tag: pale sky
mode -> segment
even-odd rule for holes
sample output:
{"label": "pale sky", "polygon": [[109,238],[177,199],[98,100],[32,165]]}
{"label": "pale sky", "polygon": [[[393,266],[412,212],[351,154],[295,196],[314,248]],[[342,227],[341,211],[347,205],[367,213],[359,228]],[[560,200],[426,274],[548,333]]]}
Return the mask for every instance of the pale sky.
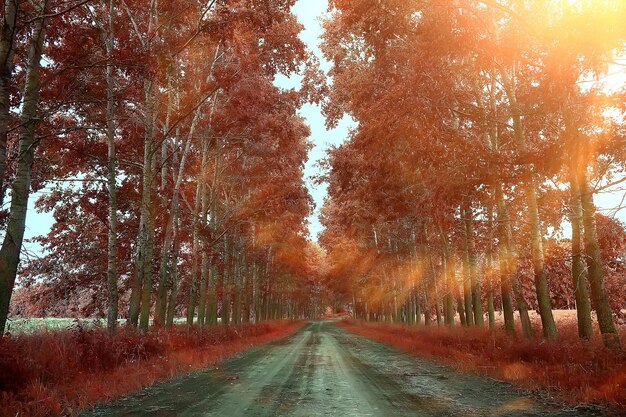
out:
{"label": "pale sky", "polygon": [[[305,174],[307,178],[307,186],[316,204],[316,211],[308,218],[311,238],[317,241],[317,235],[323,229],[318,218],[319,210],[322,206],[327,193],[327,186],[323,184],[318,186],[313,184],[311,177],[320,173],[317,163],[324,158],[328,149],[333,145],[341,144],[347,137],[350,129],[356,125],[350,118],[346,117],[341,121],[336,129],[326,130],[324,117],[319,106],[307,104],[300,111],[301,116],[304,117],[311,130],[311,141],[314,147],[309,154],[309,159],[305,167]],[[314,54],[319,58],[323,69],[327,73],[332,65],[324,59],[319,48],[320,37],[323,33],[320,20],[326,13],[328,6],[327,0],[299,0],[293,10],[305,28],[300,37]],[[298,80],[291,80],[277,79],[277,84],[283,86],[294,85]]]}
{"label": "pale sky", "polygon": [[[309,159],[305,168],[305,174],[307,178],[307,186],[316,204],[316,211],[309,219],[309,228],[311,237],[315,240],[322,227],[317,216],[327,194],[327,189],[325,185],[315,186],[312,182],[310,177],[321,173],[317,163],[325,157],[327,151],[331,146],[341,144],[349,134],[349,130],[355,126],[355,122],[348,118],[344,118],[336,129],[330,131],[326,130],[324,118],[319,107],[314,105],[306,105],[299,111],[311,129],[311,142],[314,146],[309,155]],[[325,15],[328,5],[327,0],[299,0],[293,10],[305,28],[300,37],[319,58],[325,71],[330,70],[330,64],[324,60],[318,46],[322,30],[319,19]],[[34,208],[34,203],[41,193],[36,193],[30,197],[25,237],[29,239],[35,236],[48,233],[54,221],[51,213],[37,213]],[[595,197],[600,211],[626,222],[626,210],[616,210],[621,204],[625,194],[624,189],[618,189]],[[277,85],[287,88],[297,86],[299,81],[298,76],[288,79],[279,76],[276,80]],[[38,255],[40,251],[39,246],[28,242],[25,246],[27,251]],[[621,75],[617,78],[613,78],[611,82],[623,85],[626,79],[626,74],[621,70]]]}

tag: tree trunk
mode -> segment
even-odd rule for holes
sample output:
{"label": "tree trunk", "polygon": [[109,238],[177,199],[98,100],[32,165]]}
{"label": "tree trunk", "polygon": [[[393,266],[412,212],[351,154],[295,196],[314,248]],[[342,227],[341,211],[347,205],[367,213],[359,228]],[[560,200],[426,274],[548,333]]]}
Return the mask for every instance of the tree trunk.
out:
{"label": "tree trunk", "polygon": [[[552,311],[543,251],[543,236],[537,200],[537,189],[533,172],[531,167],[526,166],[523,177],[527,207],[527,219],[530,226],[531,242],[531,250],[533,265],[535,286],[544,337],[550,340],[556,339],[557,333]],[[505,70],[502,74],[503,82],[510,105],[511,110],[510,115],[513,122],[513,128],[517,146],[522,152],[526,151],[526,142],[521,113],[516,97],[516,64],[514,64],[510,75]],[[514,284],[514,290],[518,287]],[[520,294],[518,290],[516,297]]]}
{"label": "tree trunk", "polygon": [[596,219],[595,220],[596,208],[593,199],[593,192],[589,186],[586,174],[583,172],[580,183],[580,193],[582,209],[584,230],[584,241],[591,293],[594,307],[597,315],[598,324],[603,337],[604,343],[608,348],[617,349],[620,347],[620,341],[616,329],[611,308],[606,293],[604,286],[604,274],[602,266],[601,253],[597,232]]}
{"label": "tree trunk", "polygon": [[218,313],[217,308],[217,284],[216,279],[217,275],[215,266],[209,266],[208,290],[207,291],[207,309],[205,313],[206,317],[206,324],[211,325],[217,324],[217,317]]}
{"label": "tree trunk", "polygon": [[465,325],[469,327],[474,326],[474,315],[472,295],[471,277],[470,266],[469,254],[467,246],[467,237],[463,243],[463,297],[464,303],[465,321]]}
{"label": "tree trunk", "polygon": [[10,87],[13,82],[13,66],[14,46],[19,5],[19,0],[5,0],[4,7],[0,30],[0,207],[4,206],[5,188],[4,181],[6,165],[8,134],[8,127],[11,103],[10,102]]}
{"label": "tree trunk", "polygon": [[533,174],[528,169],[526,177],[526,188],[529,220],[531,232],[531,247],[536,291],[539,311],[541,318],[544,338],[551,340],[555,340],[557,336],[556,326],[553,315],[549,291],[547,275],[545,268],[544,254],[543,249],[543,236],[539,214],[539,210],[537,200],[537,192]]}
{"label": "tree trunk", "polygon": [[47,0],[40,2],[39,10],[40,16],[35,19],[28,56],[28,66],[24,88],[22,110],[20,119],[19,152],[16,175],[12,185],[10,212],[5,235],[0,251],[0,336],[4,333],[11,297],[15,282],[24,235],[28,201],[30,192],[32,171],[36,145],[35,139],[40,88],[39,72],[46,25],[46,19],[42,16],[46,14]]}
{"label": "tree trunk", "polygon": [[207,317],[208,310],[207,309],[208,305],[210,277],[209,270],[209,259],[205,247],[205,243],[203,240],[200,264],[200,293],[198,309],[198,323],[200,327],[204,327]]}
{"label": "tree trunk", "polygon": [[170,291],[167,303],[166,324],[166,328],[172,328],[176,309],[178,293],[178,262],[180,250],[180,222],[179,207],[176,205],[174,216],[176,220],[174,232],[172,260],[170,276]]}
{"label": "tree trunk", "polygon": [[582,230],[583,214],[578,176],[576,169],[577,164],[573,164],[570,173],[571,210],[570,219],[572,230],[572,278],[576,303],[578,330],[579,338],[587,340],[593,336],[590,299],[587,284],[587,271],[585,264],[581,242],[582,242]]}
{"label": "tree trunk", "polygon": [[[206,237],[202,237],[200,243],[201,258],[200,263],[200,284],[198,310],[198,323],[200,327],[204,326],[206,311],[207,295],[209,275],[208,270],[207,241]],[[204,139],[202,149],[202,160],[201,164],[202,170],[202,174],[198,180],[202,182],[201,191],[201,207],[200,226],[204,229],[207,223],[207,218],[209,210],[209,196],[206,182],[204,176],[208,166],[208,154],[209,148],[207,140]]]}
{"label": "tree trunk", "polygon": [[202,181],[197,181],[194,205],[192,216],[192,261],[188,304],[187,315],[187,325],[192,327],[195,314],[197,291],[200,249],[200,245],[199,226],[200,226],[199,217],[201,206],[203,187]]}
{"label": "tree trunk", "polygon": [[454,309],[454,302],[453,287],[456,280],[454,268],[454,262],[450,255],[448,239],[446,235],[442,231],[442,238],[444,243],[443,264],[445,280],[444,310],[444,323],[449,326],[454,326],[454,318],[455,314]]}
{"label": "tree trunk", "polygon": [[[498,225],[499,243],[499,271],[501,286],[501,290],[502,306],[506,332],[513,335],[515,334],[514,315],[513,305],[511,293],[512,293],[512,283],[515,278],[512,273],[513,253],[510,251],[511,239],[510,218],[504,200],[502,185],[498,184],[496,187],[496,204]],[[520,311],[520,318],[522,316]]]}
{"label": "tree trunk", "polygon": [[494,276],[493,272],[494,268],[493,233],[493,204],[491,201],[488,206],[487,220],[489,229],[489,243],[487,248],[486,263],[486,269],[488,278],[487,285],[487,304],[489,328],[494,330],[495,326],[494,290],[494,284],[493,280]]}
{"label": "tree trunk", "polygon": [[143,240],[144,244],[143,258],[138,260],[143,265],[142,270],[142,279],[140,316],[139,325],[141,330],[145,332],[148,330],[150,317],[151,305],[152,283],[152,268],[154,244],[155,227],[154,222],[154,210],[152,196],[155,166],[154,139],[154,109],[153,82],[147,79],[144,83],[144,91],[146,99],[145,132],[144,157],[142,198],[141,205],[141,215],[145,219],[143,232],[144,236]]}
{"label": "tree trunk", "polygon": [[[174,217],[177,212],[180,202],[180,189],[182,182],[186,165],[187,158],[191,148],[191,145],[200,113],[200,109],[197,109],[194,116],[183,150],[177,173],[174,179],[174,187],[172,191],[172,197],[169,218],[167,222],[165,235],[161,249],[161,258],[155,312],[155,325],[161,325],[164,321],[166,313],[167,293],[168,280],[167,275],[169,268],[169,258],[172,241],[174,225],[178,219]],[[199,183],[203,183],[199,177]]]}
{"label": "tree trunk", "polygon": [[[159,271],[159,280],[156,295],[154,319],[154,325],[158,327],[166,325],[168,294],[170,267],[170,247],[172,243],[173,227],[175,221],[173,213],[173,206],[178,203],[173,200],[178,198],[177,193],[172,192],[172,200],[168,205],[167,190],[167,182],[169,162],[168,153],[168,133],[170,129],[172,113],[176,104],[177,111],[179,110],[178,101],[178,90],[179,86],[177,73],[178,71],[177,65],[172,63],[167,67],[168,89],[168,97],[165,123],[162,129],[163,137],[161,143],[161,183],[159,192],[162,206],[165,207],[170,206],[169,216],[166,221],[165,234],[161,247]],[[176,129],[175,139],[178,143],[179,135],[179,129]],[[176,150],[173,150],[172,159],[174,159]]]}
{"label": "tree trunk", "polygon": [[473,215],[471,207],[469,203],[466,203],[464,213],[466,247],[470,278],[471,292],[474,320],[474,325],[483,327],[484,321],[480,287],[480,283],[478,280],[478,263],[476,255],[476,251],[474,238],[473,219]]}
{"label": "tree trunk", "polygon": [[108,220],[109,226],[108,230],[107,265],[108,304],[107,327],[110,333],[115,333],[117,328],[118,302],[119,295],[118,291],[117,244],[117,223],[116,160],[114,98],[114,92],[115,84],[112,65],[113,39],[114,0],[109,0],[108,31],[105,42],[107,57],[106,73],[107,95],[106,121],[107,129],[107,143],[108,147],[107,164],[108,171],[107,180],[109,207]]}
{"label": "tree trunk", "polygon": [[141,298],[141,290],[143,274],[143,269],[144,265],[142,261],[145,248],[145,236],[144,232],[145,226],[145,220],[144,216],[140,216],[140,221],[137,242],[137,247],[135,255],[135,262],[133,274],[131,281],[131,292],[129,302],[129,308],[127,325],[137,328],[139,321],[139,317]]}
{"label": "tree trunk", "polygon": [[465,312],[464,303],[463,297],[459,288],[459,283],[455,279],[454,286],[455,295],[457,302],[457,309],[459,316],[460,322],[462,326],[467,326],[467,321]]}

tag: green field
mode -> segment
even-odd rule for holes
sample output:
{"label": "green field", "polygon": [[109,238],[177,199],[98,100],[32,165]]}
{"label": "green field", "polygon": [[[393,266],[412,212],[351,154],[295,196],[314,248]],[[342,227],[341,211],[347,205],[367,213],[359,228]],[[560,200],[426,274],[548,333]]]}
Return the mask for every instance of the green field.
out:
{"label": "green field", "polygon": [[[45,330],[65,330],[76,327],[80,325],[87,328],[97,326],[106,327],[106,319],[84,318],[14,318],[8,320],[6,331],[13,334],[22,333],[33,333]],[[175,318],[175,324],[182,324],[186,323],[186,318]],[[121,325],[125,325],[126,319],[119,319],[118,322]]]}

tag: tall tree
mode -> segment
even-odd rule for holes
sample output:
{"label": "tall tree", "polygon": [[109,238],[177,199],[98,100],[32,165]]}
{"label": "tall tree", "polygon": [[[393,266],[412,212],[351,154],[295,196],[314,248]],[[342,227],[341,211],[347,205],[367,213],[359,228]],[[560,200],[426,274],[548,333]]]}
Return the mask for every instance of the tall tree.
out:
{"label": "tall tree", "polygon": [[22,248],[26,219],[28,201],[31,187],[32,172],[36,146],[36,127],[39,119],[38,114],[39,97],[41,88],[39,75],[47,20],[48,4],[47,0],[43,0],[35,5],[35,13],[27,59],[27,70],[23,93],[23,101],[20,119],[19,150],[18,163],[15,178],[11,187],[11,201],[9,217],[6,231],[0,251],[0,333],[4,333],[11,297],[15,281]]}

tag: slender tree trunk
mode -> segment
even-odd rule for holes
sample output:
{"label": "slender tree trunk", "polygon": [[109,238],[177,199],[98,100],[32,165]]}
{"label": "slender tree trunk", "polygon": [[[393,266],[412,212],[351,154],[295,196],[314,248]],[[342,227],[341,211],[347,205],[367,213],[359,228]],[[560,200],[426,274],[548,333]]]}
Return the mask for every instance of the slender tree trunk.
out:
{"label": "slender tree trunk", "polygon": [[[219,308],[219,317],[221,320],[220,324],[224,325],[225,321],[224,317],[226,300],[225,295],[225,286],[224,282],[225,266],[223,266],[217,271],[216,282],[216,291],[217,301]],[[266,318],[267,316],[267,310],[266,312]]]}
{"label": "slender tree trunk", "polygon": [[429,289],[428,282],[427,282],[421,287],[423,288],[423,292],[424,298],[423,297],[424,305],[423,313],[424,315],[424,325],[428,327],[431,323],[431,306],[429,296]]}
{"label": "slender tree trunk", "polygon": [[580,183],[580,192],[584,230],[584,241],[589,278],[590,288],[592,297],[593,305],[596,311],[598,324],[603,337],[604,343],[608,348],[617,349],[620,347],[620,341],[618,336],[613,318],[612,310],[608,300],[604,286],[604,274],[602,266],[601,253],[597,232],[597,228],[595,216],[596,212],[596,208],[593,199],[593,192],[590,187],[584,171]]}
{"label": "slender tree trunk", "polygon": [[192,216],[192,238],[193,242],[192,253],[192,261],[189,296],[187,314],[187,325],[192,327],[195,314],[198,281],[198,277],[200,250],[200,241],[199,230],[200,224],[199,219],[199,215],[201,208],[203,185],[202,181],[197,181],[194,205]]}
{"label": "slender tree trunk", "polygon": [[200,327],[204,327],[208,313],[207,309],[209,294],[210,277],[209,270],[209,259],[205,248],[204,239],[202,239],[202,250],[200,262],[200,288],[198,310],[198,323]]}
{"label": "slender tree trunk", "polygon": [[166,228],[166,233],[161,248],[159,274],[159,281],[158,285],[155,305],[154,324],[156,326],[161,326],[165,324],[167,311],[168,285],[170,270],[170,246],[172,241],[173,229],[170,225],[173,220],[173,212],[170,212],[170,219]]}
{"label": "slender tree trunk", "polygon": [[496,187],[496,199],[499,242],[499,271],[501,286],[502,307],[506,332],[513,335],[515,334],[514,315],[512,296],[512,282],[515,278],[512,273],[512,269],[513,255],[510,250],[511,241],[510,221],[508,211],[504,201],[502,185],[498,184]]}
{"label": "slender tree trunk", "polygon": [[217,324],[217,304],[217,274],[215,266],[209,266],[209,280],[207,300],[206,323],[209,325],[213,325]]}
{"label": "slender tree trunk", "polygon": [[[203,252],[202,263],[202,269],[201,274],[204,275],[208,274],[207,278],[207,310],[205,313],[207,320],[210,324],[217,324],[218,310],[218,295],[217,268],[211,264],[211,260],[209,257],[208,248],[205,241]],[[217,231],[217,227],[218,223],[217,218],[218,212],[215,192],[217,181],[217,176],[219,161],[219,156],[215,163],[214,178],[212,186],[209,193],[210,219],[209,225],[213,236]],[[208,212],[204,217],[208,217]]]}
{"label": "slender tree trunk", "polygon": [[587,282],[588,276],[583,253],[583,212],[580,183],[586,167],[581,158],[581,143],[585,140],[579,137],[578,129],[573,122],[571,109],[564,108],[563,113],[565,125],[565,137],[569,146],[570,204],[570,221],[572,229],[571,247],[572,251],[572,279],[576,303],[578,332],[580,339],[587,340],[592,338],[593,334],[591,312],[591,304]]}
{"label": "slender tree trunk", "polygon": [[[167,192],[168,180],[168,169],[170,166],[168,155],[168,133],[170,130],[171,118],[175,105],[177,111],[179,110],[178,95],[178,69],[176,64],[172,63],[168,66],[167,72],[168,76],[168,97],[165,123],[162,129],[163,138],[161,144],[161,183],[159,192],[163,208],[170,206],[169,216],[166,223],[165,234],[161,247],[159,271],[159,278],[156,295],[154,319],[154,325],[158,327],[166,325],[168,293],[170,268],[170,248],[172,243],[174,224],[173,206],[178,203],[173,200],[178,198],[177,193],[173,191],[171,203],[168,204]],[[175,141],[178,142],[180,130],[176,129]],[[171,159],[175,158],[176,151],[174,150]],[[176,142],[174,146],[178,146]]]}
{"label": "slender tree trunk", "polygon": [[155,166],[154,139],[154,111],[153,80],[146,80],[144,84],[144,89],[146,100],[145,135],[144,154],[143,183],[141,207],[141,213],[144,220],[143,239],[144,245],[143,258],[139,259],[142,264],[142,282],[139,326],[142,331],[147,332],[149,325],[151,306],[152,282],[152,268],[154,245],[155,226],[154,223],[154,210],[152,198],[153,190]]}
{"label": "slender tree trunk", "polygon": [[[553,317],[543,250],[543,236],[537,198],[537,188],[532,167],[525,167],[523,178],[528,212],[527,218],[530,225],[531,245],[531,250],[533,265],[535,286],[543,330],[543,334],[546,339],[553,340],[557,338],[556,326]],[[506,72],[502,74],[506,93],[510,103],[514,134],[518,148],[522,151],[526,151],[526,142],[521,113],[516,97],[516,65],[514,62],[511,75]]]}
{"label": "slender tree trunk", "polygon": [[13,82],[13,64],[14,48],[17,19],[19,7],[19,0],[4,0],[4,7],[0,30],[0,207],[4,205],[5,189],[4,181],[6,165],[8,134],[8,126],[10,114],[10,87]]}
{"label": "slender tree trunk", "polygon": [[457,309],[459,316],[460,322],[462,326],[467,326],[467,320],[465,312],[464,301],[463,297],[459,288],[459,283],[455,279],[454,285],[455,297],[457,301]]}
{"label": "slender tree trunk", "polygon": [[145,241],[145,220],[143,216],[140,216],[140,220],[135,257],[135,262],[133,274],[131,281],[131,292],[129,302],[129,308],[127,325],[137,328],[139,321],[139,316],[141,300],[141,290],[143,275],[143,269],[144,265],[142,261],[144,254],[146,244]]}
{"label": "slender tree trunk", "polygon": [[467,237],[463,243],[463,297],[464,303],[465,321],[466,321],[465,325],[469,327],[474,326],[474,315],[472,294],[471,277],[470,267],[469,252],[467,246]]}
{"label": "slender tree trunk", "polygon": [[531,239],[531,247],[536,291],[539,310],[541,318],[544,338],[551,340],[555,340],[557,336],[556,326],[553,315],[549,291],[547,275],[544,258],[543,245],[543,236],[539,214],[539,210],[537,200],[537,192],[532,173],[529,170],[526,178],[528,213],[530,219]]}
{"label": "slender tree trunk", "polygon": [[239,242],[238,239],[233,238],[233,241],[231,245],[231,266],[230,283],[232,306],[231,313],[232,323],[235,325],[239,324],[239,287],[238,283],[239,279],[239,260],[236,255],[238,251]]}
{"label": "slender tree trunk", "polygon": [[454,318],[455,314],[454,309],[454,298],[453,287],[456,280],[454,268],[454,261],[450,255],[448,239],[446,235],[442,231],[442,237],[444,245],[443,262],[443,266],[445,277],[444,314],[444,323],[449,326],[454,326]]}
{"label": "slender tree trunk", "polygon": [[108,172],[107,179],[109,206],[108,221],[109,225],[108,232],[107,269],[108,299],[107,327],[110,333],[115,333],[117,328],[118,306],[118,295],[117,240],[117,204],[116,181],[117,176],[116,165],[116,159],[114,99],[115,82],[113,72],[112,58],[113,46],[113,23],[115,6],[113,0],[109,0],[108,29],[105,41],[107,56],[107,62],[105,75],[107,87],[107,101],[106,116],[108,152],[107,163]]}
{"label": "slender tree trunk", "polygon": [[36,145],[35,138],[40,89],[39,72],[46,25],[45,15],[47,7],[47,1],[45,0],[39,3],[39,17],[35,19],[27,61],[28,65],[23,96],[22,112],[20,119],[19,152],[16,175],[12,185],[10,211],[5,235],[0,251],[0,335],[4,334],[12,292],[14,287],[24,235],[28,201],[30,192],[32,169]]}
{"label": "slender tree trunk", "polygon": [[582,228],[583,214],[580,190],[576,164],[573,164],[570,173],[571,210],[570,219],[572,230],[572,278],[576,303],[578,330],[579,338],[589,340],[593,335],[591,315],[591,307],[587,282],[587,275],[581,242],[582,242]]}
{"label": "slender tree trunk", "polygon": [[[489,288],[487,294],[487,300],[488,318],[489,328],[494,330],[495,326],[495,313],[494,298],[494,294],[493,290],[492,283],[489,283]],[[493,268],[493,255],[489,254],[487,262],[489,266],[489,270]]]}
{"label": "slender tree trunk", "polygon": [[[259,321],[260,317],[259,316],[260,307],[259,298],[259,269],[257,263],[257,259],[256,256],[253,260],[252,269],[252,314],[255,323]],[[313,308],[317,308],[317,304],[315,304]],[[254,248],[254,242],[253,245]]]}
{"label": "slender tree trunk", "polygon": [[454,326],[455,317],[454,304],[454,299],[456,279],[455,266],[454,260],[450,253],[450,250],[448,237],[441,226],[439,226],[439,230],[443,245],[443,251],[442,262],[444,274],[444,286],[445,292],[443,301],[444,317],[445,324],[449,326]]}
{"label": "slender tree trunk", "polygon": [[[251,287],[250,261],[246,261],[242,266],[242,280],[241,284],[242,286],[242,323],[250,323],[251,304],[252,306],[251,298],[252,294]],[[299,314],[300,307],[300,303],[293,302],[293,306],[292,313],[294,317]]]}
{"label": "slender tree trunk", "polygon": [[493,204],[489,202],[487,218],[490,232],[489,235],[489,244],[487,249],[486,266],[488,277],[489,277],[487,285],[487,304],[489,328],[494,330],[495,326],[494,290],[493,275],[494,263],[493,240]]}
{"label": "slender tree trunk", "polygon": [[419,295],[415,294],[415,323],[418,327],[422,322],[422,303],[420,299]]}
{"label": "slender tree trunk", "polygon": [[177,302],[178,294],[178,281],[179,273],[178,266],[180,250],[180,222],[179,207],[178,204],[175,208],[174,216],[176,220],[174,232],[172,260],[170,278],[170,291],[167,304],[166,323],[166,328],[171,328],[173,325]]}
{"label": "slender tree trunk", "polygon": [[480,284],[478,277],[478,263],[476,255],[476,251],[474,238],[473,215],[471,207],[469,203],[465,203],[465,207],[464,214],[466,246],[469,270],[474,320],[474,325],[483,327],[484,321],[481,297]]}
{"label": "slender tree trunk", "polygon": [[[515,335],[514,314],[512,295],[512,284],[514,277],[512,273],[513,269],[513,253],[511,249],[511,235],[510,218],[504,198],[503,184],[499,181],[496,181],[495,192],[495,205],[497,220],[498,248],[498,264],[502,305],[502,310],[504,318],[505,331],[511,335]],[[495,121],[498,117],[498,108],[496,96],[496,77],[491,75],[489,102],[490,111],[495,116],[491,117],[494,121],[489,122],[489,145],[494,151],[498,151],[500,147],[499,133],[499,126]]]}
{"label": "slender tree trunk", "polygon": [[495,314],[494,299],[493,290],[490,289],[487,294],[487,298],[488,318],[489,328],[494,330],[495,326]]}
{"label": "slender tree trunk", "polygon": [[[180,203],[180,189],[182,182],[187,159],[190,151],[196,126],[199,118],[200,108],[195,113],[188,136],[185,143],[177,173],[174,180],[174,187],[172,191],[172,197],[170,211],[170,216],[166,225],[166,231],[161,250],[161,258],[155,312],[155,324],[160,325],[164,322],[166,314],[167,293],[170,250],[172,244],[173,230],[177,220],[173,214],[178,212],[178,207]],[[198,181],[204,184],[199,178]]]}
{"label": "slender tree trunk", "polygon": [[[205,319],[206,311],[207,295],[209,280],[208,268],[207,239],[203,236],[200,241],[201,260],[200,261],[200,286],[199,291],[198,318],[199,326],[203,328]],[[201,165],[203,175],[197,180],[202,182],[201,191],[201,206],[200,227],[205,228],[207,223],[207,218],[209,210],[209,191],[204,176],[208,167],[208,154],[209,148],[207,140],[204,139],[202,149],[202,160]]]}

